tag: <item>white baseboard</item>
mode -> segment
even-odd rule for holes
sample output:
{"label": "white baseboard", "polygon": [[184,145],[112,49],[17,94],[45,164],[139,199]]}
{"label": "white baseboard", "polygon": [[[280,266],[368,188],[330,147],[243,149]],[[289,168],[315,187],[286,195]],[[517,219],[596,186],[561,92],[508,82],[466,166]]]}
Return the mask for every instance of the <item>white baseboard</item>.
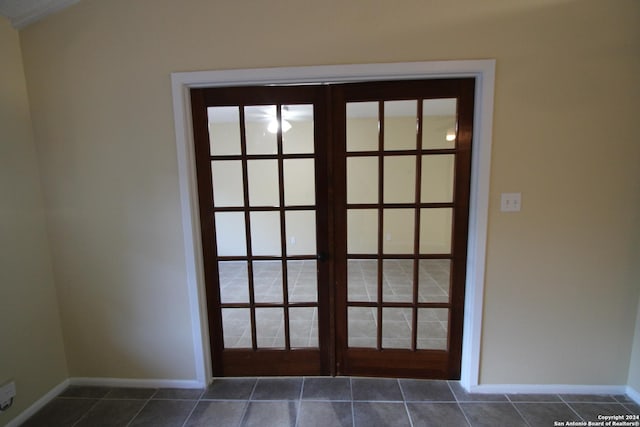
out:
{"label": "white baseboard", "polygon": [[196,380],[181,380],[159,379],[140,379],[118,378],[90,377],[73,377],[69,379],[70,385],[93,386],[116,387],[130,387],[153,388],[204,388],[206,385]]}
{"label": "white baseboard", "polygon": [[639,405],[640,405],[640,392],[636,390],[632,387],[627,385],[626,389],[626,393],[628,397],[634,401]]}
{"label": "white baseboard", "polygon": [[522,394],[615,394],[628,394],[629,387],[625,385],[573,385],[551,384],[483,384],[470,387],[470,392],[477,393]]}
{"label": "white baseboard", "polygon": [[47,404],[68,387],[69,383],[69,378],[54,387],[39,399],[10,421],[5,427],[18,427]]}

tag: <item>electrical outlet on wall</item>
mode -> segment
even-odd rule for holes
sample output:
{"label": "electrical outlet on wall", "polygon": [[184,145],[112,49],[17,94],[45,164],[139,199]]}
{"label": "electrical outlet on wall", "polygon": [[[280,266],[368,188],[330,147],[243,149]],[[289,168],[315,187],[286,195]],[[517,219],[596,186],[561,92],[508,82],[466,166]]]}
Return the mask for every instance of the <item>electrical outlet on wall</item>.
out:
{"label": "electrical outlet on wall", "polygon": [[501,193],[501,212],[519,212],[521,209],[521,193]]}
{"label": "electrical outlet on wall", "polygon": [[0,411],[3,411],[7,409],[12,405],[14,397],[16,396],[16,387],[14,381],[10,381],[0,386]]}

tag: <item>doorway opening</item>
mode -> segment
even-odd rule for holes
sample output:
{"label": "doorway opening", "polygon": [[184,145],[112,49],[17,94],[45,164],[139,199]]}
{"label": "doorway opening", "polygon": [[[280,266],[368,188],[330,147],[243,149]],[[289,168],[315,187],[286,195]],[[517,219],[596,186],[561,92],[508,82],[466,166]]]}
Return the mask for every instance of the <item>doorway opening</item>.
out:
{"label": "doorway opening", "polygon": [[472,77],[391,82],[369,82],[322,85],[236,87],[192,89],[191,94],[203,259],[213,376],[268,375],[360,375],[460,379],[467,256],[475,82]]}

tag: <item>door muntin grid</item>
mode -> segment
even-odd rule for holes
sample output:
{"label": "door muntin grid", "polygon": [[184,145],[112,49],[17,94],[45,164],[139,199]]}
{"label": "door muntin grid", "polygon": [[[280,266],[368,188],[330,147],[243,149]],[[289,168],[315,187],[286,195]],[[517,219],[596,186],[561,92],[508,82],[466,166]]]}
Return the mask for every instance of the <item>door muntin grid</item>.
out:
{"label": "door muntin grid", "polygon": [[213,201],[213,223],[217,256],[217,271],[224,349],[285,349],[318,347],[318,316],[315,163],[313,104],[274,104],[270,105],[239,105],[209,106],[207,110],[210,146]]}
{"label": "door muntin grid", "polygon": [[408,100],[384,100],[360,102],[347,102],[346,109],[347,333],[348,348],[428,350],[449,350],[448,331],[450,308],[453,222],[457,123],[456,98],[430,99],[417,98]]}

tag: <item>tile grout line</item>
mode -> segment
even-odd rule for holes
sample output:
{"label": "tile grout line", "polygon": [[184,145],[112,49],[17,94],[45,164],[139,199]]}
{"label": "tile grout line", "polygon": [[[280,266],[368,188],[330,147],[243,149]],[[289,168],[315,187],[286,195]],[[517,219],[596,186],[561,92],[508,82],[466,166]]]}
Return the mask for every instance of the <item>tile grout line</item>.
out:
{"label": "tile grout line", "polygon": [[184,421],[182,425],[182,427],[185,427],[190,418],[198,405],[199,401],[197,400],[196,400],[192,408],[187,416]]}
{"label": "tile grout line", "polygon": [[302,403],[302,398],[304,390],[305,377],[303,376],[299,395],[298,400],[298,406],[296,410],[296,417],[295,426],[297,427],[299,424],[300,415]]}
{"label": "tile grout line", "polygon": [[131,419],[126,425],[125,427],[129,427],[131,424],[143,410],[148,404],[151,400],[151,397],[157,393],[157,389],[156,388],[156,392],[153,393],[146,401],[141,407],[134,415]]}
{"label": "tile grout line", "polygon": [[456,404],[458,408],[462,414],[468,425],[469,426],[471,427],[472,425],[469,419],[463,409],[461,405],[457,395],[456,395],[454,390],[450,383],[451,382],[447,380],[446,382],[450,390],[453,395],[456,402]]}
{"label": "tile grout line", "polygon": [[558,394],[558,396],[564,404],[568,406],[571,410],[572,411],[581,419],[579,420],[586,421],[572,406],[569,402],[566,401],[562,395]]}
{"label": "tile grout line", "polygon": [[104,398],[98,398],[94,404],[77,420],[72,425],[72,427],[75,426],[81,421],[86,418],[90,411],[96,407],[101,401]]}
{"label": "tile grout line", "polygon": [[254,393],[258,383],[259,379],[259,378],[255,377],[255,382],[252,388],[252,390],[248,398],[245,402],[245,403],[241,416],[239,420],[238,426],[242,425],[247,415],[249,406]]}
{"label": "tile grout line", "polygon": [[535,427],[531,425],[521,412],[517,406],[511,399],[508,394],[505,394],[505,396],[507,400],[519,415],[525,423],[526,425],[530,427]]}
{"label": "tile grout line", "polygon": [[350,375],[349,380],[350,390],[351,400],[351,404],[352,422],[352,426],[355,426],[355,411],[354,400],[353,389],[352,378]]}
{"label": "tile grout line", "polygon": [[396,379],[396,381],[400,390],[403,401],[403,404],[409,420],[410,426],[412,427],[414,426],[411,414],[408,408],[407,401],[402,385],[400,379]]}

